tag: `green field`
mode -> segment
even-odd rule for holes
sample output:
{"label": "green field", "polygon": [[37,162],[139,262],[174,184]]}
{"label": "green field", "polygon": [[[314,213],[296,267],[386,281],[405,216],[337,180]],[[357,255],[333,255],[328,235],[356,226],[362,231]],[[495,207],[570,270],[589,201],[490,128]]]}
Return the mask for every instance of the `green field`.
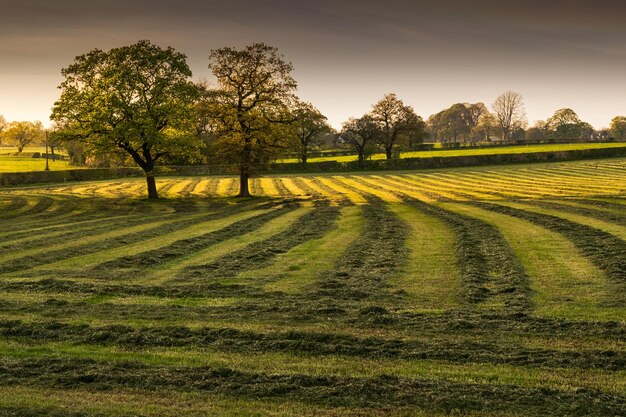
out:
{"label": "green field", "polygon": [[[439,149],[428,151],[423,151],[401,152],[401,158],[419,158],[442,157],[484,155],[507,154],[514,154],[563,151],[587,149],[600,149],[625,147],[626,143],[622,142],[617,142],[613,143],[584,143],[562,144],[522,145],[496,147],[474,148],[444,150]],[[350,155],[348,156],[330,156],[309,158],[308,162],[316,162],[335,161],[342,162],[357,161],[357,155]],[[371,156],[371,160],[381,160],[386,159],[385,153],[376,153]],[[298,158],[291,158],[289,159],[284,159],[278,162],[298,162]]]}
{"label": "green field", "polygon": [[[0,146],[0,173],[17,172],[44,171],[46,164],[45,158],[33,158],[31,154],[36,153],[45,154],[45,147],[26,147],[22,153],[18,155],[16,147]],[[55,160],[49,159],[49,170],[56,170],[77,169],[77,167],[69,165],[68,161],[62,160]]]}
{"label": "green field", "polygon": [[[535,145],[525,146],[511,146],[484,148],[466,149],[405,152],[400,155],[404,158],[419,158],[465,156],[478,155],[514,154],[591,149],[618,148],[626,146],[624,142],[614,143],[591,143]],[[43,171],[45,167],[45,158],[31,158],[33,152],[45,153],[45,147],[27,147],[24,151],[25,156],[18,156],[16,147],[0,147],[0,173],[17,172]],[[309,162],[337,161],[341,162],[356,161],[356,155],[349,156],[334,156],[310,158]],[[49,161],[50,170],[80,169],[82,167],[70,165],[68,161],[63,160]],[[382,153],[372,154],[371,160],[383,160],[386,156]],[[279,162],[297,163],[297,158],[279,160]]]}
{"label": "green field", "polygon": [[[46,165],[45,158],[20,157],[12,156],[0,156],[0,173],[7,172],[21,172],[44,171]],[[69,165],[68,161],[62,160],[49,160],[49,170],[58,170],[77,169],[78,167]]]}
{"label": "green field", "polygon": [[595,161],[368,174],[268,176],[251,180],[252,199],[236,199],[236,177],[158,178],[161,201],[146,201],[143,179],[131,179],[0,189],[0,415],[23,416],[321,416],[626,416],[626,158]]}

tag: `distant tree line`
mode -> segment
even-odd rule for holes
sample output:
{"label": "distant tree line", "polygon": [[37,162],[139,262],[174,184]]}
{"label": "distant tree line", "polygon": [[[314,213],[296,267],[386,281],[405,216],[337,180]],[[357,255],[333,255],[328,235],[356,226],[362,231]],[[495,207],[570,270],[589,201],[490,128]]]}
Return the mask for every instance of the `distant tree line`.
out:
{"label": "distant tree line", "polygon": [[496,141],[504,143],[526,141],[587,140],[610,137],[623,140],[626,133],[626,117],[620,115],[612,119],[609,131],[596,132],[589,123],[582,121],[572,109],[566,108],[556,110],[553,116],[544,121],[540,120],[529,128],[524,109],[522,96],[517,92],[508,91],[498,97],[491,106],[492,112],[482,103],[458,103],[429,117],[427,121],[427,129],[432,139],[445,143],[474,145],[480,142],[492,142]]}
{"label": "distant tree line", "polygon": [[[20,151],[29,144],[45,141],[51,146],[62,144],[74,163],[107,166],[126,165],[131,161],[144,170],[149,198],[158,198],[154,171],[156,164],[228,164],[236,167],[240,180],[240,196],[249,196],[248,181],[255,167],[294,154],[305,165],[312,150],[346,148],[354,150],[361,165],[373,152],[383,151],[388,159],[398,157],[400,152],[418,149],[425,140],[471,145],[492,141],[509,142],[522,139],[541,140],[564,138],[590,138],[594,130],[570,109],[557,110],[553,116],[528,128],[521,95],[510,91],[499,96],[489,110],[484,103],[458,103],[431,116],[425,121],[393,93],[387,94],[360,118],[349,118],[338,132],[329,125],[326,118],[313,104],[303,101],[296,95],[297,83],[292,74],[293,66],[274,48],[259,42],[240,49],[225,47],[210,51],[208,68],[216,79],[215,84],[194,83],[185,55],[170,47],[163,48],[143,39],[135,44],[104,51],[96,49],[75,58],[74,62],[62,70],[61,94],[52,110],[53,127],[46,133],[40,122],[7,122],[0,115],[0,141],[16,145]],[[626,117],[618,116],[611,123],[611,135],[622,140],[626,133]]]}

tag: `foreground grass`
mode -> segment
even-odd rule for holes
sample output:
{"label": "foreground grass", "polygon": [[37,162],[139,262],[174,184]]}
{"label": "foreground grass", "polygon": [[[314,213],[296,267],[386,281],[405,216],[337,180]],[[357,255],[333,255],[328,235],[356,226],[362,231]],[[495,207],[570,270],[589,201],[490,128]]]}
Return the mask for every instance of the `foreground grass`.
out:
{"label": "foreground grass", "polygon": [[0,396],[0,415],[107,416],[215,415],[334,416],[594,416],[623,415],[626,408],[626,313],[622,289],[626,268],[623,256],[624,160],[394,173],[272,176],[254,179],[252,189],[262,197],[231,199],[236,182],[233,178],[162,178],[157,182],[165,199],[155,202],[140,199],[144,184],[138,179],[41,186],[0,191]]}

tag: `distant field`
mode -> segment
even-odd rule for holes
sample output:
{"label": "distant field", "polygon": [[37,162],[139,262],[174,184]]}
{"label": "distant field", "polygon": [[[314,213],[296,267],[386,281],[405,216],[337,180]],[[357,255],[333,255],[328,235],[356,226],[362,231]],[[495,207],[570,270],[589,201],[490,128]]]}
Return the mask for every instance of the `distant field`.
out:
{"label": "distant field", "polygon": [[[0,146],[0,155],[13,154],[14,154],[18,152],[18,148],[14,146]],[[23,153],[29,153],[36,152],[45,153],[45,147],[43,146],[32,146],[30,147],[26,147],[23,151]]]}
{"label": "distant field", "polygon": [[[17,147],[12,147],[0,146],[0,173],[7,172],[18,172],[41,171],[45,170],[45,158],[33,158],[32,154],[37,152],[41,154],[45,154],[45,147],[28,147],[23,150],[22,155],[17,155]],[[74,167],[68,164],[68,161],[62,161],[49,159],[49,166],[50,170],[56,170],[75,169],[78,167]]]}
{"label": "distant field", "polygon": [[[617,142],[615,143],[589,143],[567,144],[547,144],[543,145],[515,146],[492,147],[469,149],[439,150],[427,151],[403,152],[401,158],[419,158],[442,157],[481,155],[506,154],[514,154],[544,152],[573,150],[586,149],[598,149],[622,147],[626,147],[626,142]],[[335,161],[342,162],[355,161],[357,158],[355,154],[348,156],[334,156],[310,158],[308,162],[314,162]],[[383,152],[372,155],[371,159],[376,160],[381,160],[387,158]],[[279,162],[299,162],[296,158],[280,160]]]}
{"label": "distant field", "polygon": [[[45,169],[45,158],[20,157],[8,156],[4,156],[0,155],[0,173],[5,172],[19,172],[42,171]],[[77,169],[78,167],[69,165],[68,161],[56,160],[54,161],[50,159],[49,162],[49,166],[50,170],[54,170]]]}
{"label": "distant field", "polygon": [[109,416],[459,416],[623,416],[626,409],[626,158],[579,162],[365,174],[267,176],[251,180],[252,199],[236,199],[236,177],[157,178],[162,201],[146,201],[144,180],[134,179],[0,189],[0,415]]}

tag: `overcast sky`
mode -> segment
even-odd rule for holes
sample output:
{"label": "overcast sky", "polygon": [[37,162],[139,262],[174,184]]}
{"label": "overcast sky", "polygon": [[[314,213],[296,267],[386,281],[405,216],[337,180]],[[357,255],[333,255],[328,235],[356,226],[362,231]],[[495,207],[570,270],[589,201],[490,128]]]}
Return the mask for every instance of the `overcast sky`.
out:
{"label": "overcast sky", "polygon": [[513,90],[523,94],[529,122],[549,117],[558,108],[569,107],[597,128],[606,127],[613,116],[626,112],[626,0],[530,0],[514,2],[485,0],[370,1],[366,0],[204,0],[90,0],[0,0],[0,113],[10,120],[41,120],[47,123],[51,107],[59,93],[56,87],[61,81],[60,70],[71,63],[76,56],[95,48],[105,50],[147,39],[162,46],[171,46],[186,54],[195,79],[212,80],[207,66],[209,49],[225,46],[241,47],[254,42],[264,42],[277,47],[294,66],[300,97],[315,104],[337,128],[349,117],[362,115],[387,92],[394,92],[424,118],[457,102],[484,102],[488,107],[501,92]]}

